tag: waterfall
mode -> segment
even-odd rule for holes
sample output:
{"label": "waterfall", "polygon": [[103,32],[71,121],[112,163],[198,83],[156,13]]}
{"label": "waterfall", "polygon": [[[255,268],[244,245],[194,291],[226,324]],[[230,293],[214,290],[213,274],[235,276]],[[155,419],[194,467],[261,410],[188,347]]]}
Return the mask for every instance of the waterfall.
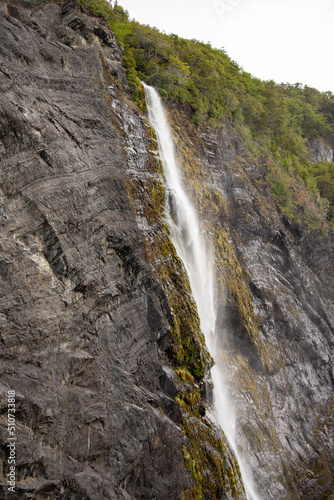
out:
{"label": "waterfall", "polygon": [[160,98],[154,88],[144,84],[149,121],[157,136],[159,147],[159,153],[163,166],[166,181],[167,215],[173,244],[187,271],[192,292],[197,305],[201,326],[209,351],[216,364],[211,371],[214,388],[214,394],[215,418],[222,429],[238,461],[247,497],[247,500],[261,500],[254,488],[252,478],[245,461],[238,450],[236,440],[235,429],[236,423],[234,407],[230,402],[223,373],[219,366],[218,352],[215,348],[214,337],[216,318],[214,295],[214,286],[213,261],[206,248],[194,208],[183,187],[180,170],[175,157],[173,141],[169,125]]}

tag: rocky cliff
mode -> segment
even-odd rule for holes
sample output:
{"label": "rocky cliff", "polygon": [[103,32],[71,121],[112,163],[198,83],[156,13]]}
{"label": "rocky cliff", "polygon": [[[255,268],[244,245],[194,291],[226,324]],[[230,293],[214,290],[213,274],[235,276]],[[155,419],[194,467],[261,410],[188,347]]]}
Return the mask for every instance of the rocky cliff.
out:
{"label": "rocky cliff", "polygon": [[[211,361],[205,348],[187,278],[172,246],[164,219],[164,191],[155,138],[142,111],[131,102],[120,49],[105,21],[81,12],[74,2],[2,1],[0,4],[0,79],[1,231],[0,235],[1,321],[1,498],[122,499],[245,498],[237,463],[221,432],[206,417],[211,392],[208,373]],[[238,433],[263,498],[282,499],[328,499],[334,490],[333,443],[333,234],[308,233],[281,213],[266,179],[266,166],[254,161],[230,123],[218,131],[194,128],[182,111],[170,106],[169,114],[189,191],[201,215],[204,229],[216,256],[220,350],[238,410]],[[16,391],[16,493],[8,492],[8,412],[6,391]]]}
{"label": "rocky cliff", "polygon": [[[186,278],[162,222],[156,225],[163,206],[162,187],[152,134],[144,115],[132,104],[121,62],[122,55],[108,26],[100,20],[83,14],[70,2],[32,6],[32,2],[1,3],[1,113],[0,117],[1,177],[1,430],[1,498],[39,498],[103,499],[192,498],[200,482],[208,495],[243,496],[237,464],[218,430],[205,418],[201,393],[205,392],[203,378],[209,366]],[[8,492],[8,465],[7,390],[16,391],[16,493]],[[169,264],[170,279],[158,269]],[[179,305],[182,309],[176,321],[174,311]],[[181,363],[190,369],[176,372]],[[179,334],[178,344],[170,330]]]}

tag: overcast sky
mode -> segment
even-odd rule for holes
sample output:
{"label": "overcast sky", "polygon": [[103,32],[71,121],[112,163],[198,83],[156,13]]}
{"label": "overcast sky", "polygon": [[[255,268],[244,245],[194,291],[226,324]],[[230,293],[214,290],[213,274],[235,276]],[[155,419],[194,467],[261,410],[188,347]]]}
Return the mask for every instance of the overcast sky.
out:
{"label": "overcast sky", "polygon": [[174,33],[186,38],[192,38],[209,43],[218,48],[224,48],[228,55],[246,71],[264,80],[272,79],[277,82],[302,83],[324,91],[331,90],[334,94],[334,67],[333,63],[334,41],[334,0],[118,0],[119,4],[129,12],[130,17],[144,24],[148,24],[168,33]]}

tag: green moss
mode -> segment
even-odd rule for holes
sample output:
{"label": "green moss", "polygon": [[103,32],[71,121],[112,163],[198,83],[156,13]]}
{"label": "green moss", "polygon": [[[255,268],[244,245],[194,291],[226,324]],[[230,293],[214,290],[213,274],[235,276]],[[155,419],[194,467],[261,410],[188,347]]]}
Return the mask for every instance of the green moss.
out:
{"label": "green moss", "polygon": [[175,371],[181,381],[193,383],[194,382],[194,378],[190,373],[186,367],[180,367],[182,368],[177,368]]}
{"label": "green moss", "polygon": [[184,419],[183,429],[189,440],[189,445],[183,448],[184,458],[187,465],[195,481],[193,488],[183,493],[183,498],[190,499],[199,499],[208,498],[214,500],[230,495],[233,498],[239,498],[244,491],[240,478],[240,470],[235,458],[231,453],[227,443],[223,437],[213,425],[203,417],[195,421],[190,415]]}

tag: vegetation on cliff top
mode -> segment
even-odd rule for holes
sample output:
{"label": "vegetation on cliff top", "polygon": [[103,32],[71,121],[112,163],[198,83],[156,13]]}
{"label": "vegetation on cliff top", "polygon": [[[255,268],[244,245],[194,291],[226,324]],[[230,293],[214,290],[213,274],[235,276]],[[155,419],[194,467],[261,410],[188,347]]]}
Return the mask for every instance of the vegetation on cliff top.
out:
{"label": "vegetation on cliff top", "polygon": [[110,25],[123,49],[124,64],[133,98],[139,105],[143,105],[145,96],[140,80],[154,86],[165,100],[179,103],[189,115],[195,124],[220,127],[228,120],[232,122],[255,157],[265,162],[268,167],[268,179],[282,209],[293,219],[298,222],[304,221],[309,228],[327,228],[326,218],[333,228],[334,220],[334,164],[325,162],[311,163],[305,139],[318,139],[327,142],[334,138],[334,95],[330,92],[321,92],[307,86],[283,84],[278,85],[272,81],[263,82],[244,71],[221,49],[214,49],[210,45],[194,40],[183,39],[175,35],[166,35],[153,28],[130,20],[127,12],[117,4],[113,7],[105,0],[77,0],[80,7],[90,10],[96,15],[104,18]]}

